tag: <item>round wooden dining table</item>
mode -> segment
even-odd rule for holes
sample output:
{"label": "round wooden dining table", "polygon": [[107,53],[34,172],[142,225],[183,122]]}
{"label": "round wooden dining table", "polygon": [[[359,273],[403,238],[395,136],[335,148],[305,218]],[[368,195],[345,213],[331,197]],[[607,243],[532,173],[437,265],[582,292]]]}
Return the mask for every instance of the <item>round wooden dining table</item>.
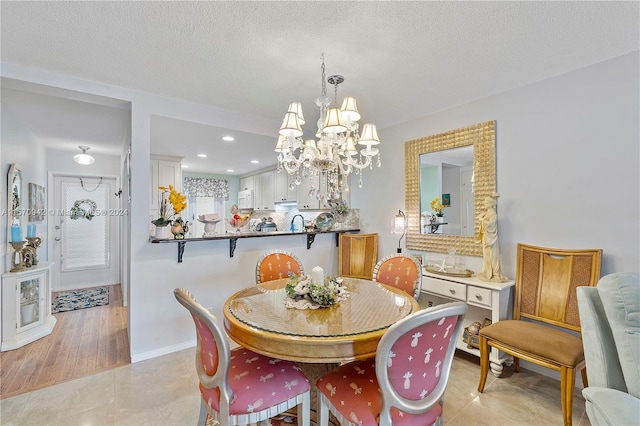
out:
{"label": "round wooden dining table", "polygon": [[246,288],[232,295],[224,305],[224,326],[229,337],[241,346],[268,356],[305,363],[336,363],[375,356],[378,341],[389,327],[406,316],[420,309],[416,300],[410,295],[398,289],[372,281],[345,277],[342,283],[350,293],[348,297],[332,306],[315,309],[298,309],[285,307],[286,294],[284,288],[288,279],[272,281]]}

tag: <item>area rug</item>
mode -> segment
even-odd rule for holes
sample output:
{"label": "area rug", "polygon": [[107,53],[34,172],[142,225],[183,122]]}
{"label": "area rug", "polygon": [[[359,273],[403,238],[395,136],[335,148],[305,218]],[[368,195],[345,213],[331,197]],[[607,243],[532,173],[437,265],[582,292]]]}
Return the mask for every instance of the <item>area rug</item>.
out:
{"label": "area rug", "polygon": [[52,313],[56,313],[75,310],[83,309],[92,307],[108,305],[109,303],[109,287],[94,287],[92,288],[82,289],[58,293],[52,303]]}

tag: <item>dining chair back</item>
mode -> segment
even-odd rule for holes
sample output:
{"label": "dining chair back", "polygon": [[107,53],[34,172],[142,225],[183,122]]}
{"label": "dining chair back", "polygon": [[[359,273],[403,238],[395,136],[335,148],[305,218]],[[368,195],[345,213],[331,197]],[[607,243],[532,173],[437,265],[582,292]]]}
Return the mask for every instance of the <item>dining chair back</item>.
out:
{"label": "dining chair back", "polygon": [[338,275],[342,277],[348,277],[372,280],[374,268],[377,262],[378,237],[378,233],[368,234],[361,234],[339,233],[339,270]]}
{"label": "dining chair back", "polygon": [[481,373],[478,391],[483,392],[489,368],[489,359],[491,347],[514,356],[514,371],[519,371],[519,360],[522,359],[560,372],[561,384],[561,403],[565,426],[572,424],[572,405],[576,371],[581,371],[584,387],[588,386],[582,341],[578,335],[581,331],[577,300],[577,286],[595,286],[600,276],[602,249],[577,250],[545,248],[522,244],[517,245],[516,282],[513,319],[500,321],[482,328],[479,333]]}
{"label": "dining chair back", "polygon": [[307,378],[294,363],[261,355],[241,347],[231,350],[225,335],[217,324],[214,316],[200,304],[194,298],[186,289],[178,288],[173,291],[175,297],[191,314],[195,324],[197,339],[196,358],[195,362],[201,396],[200,418],[198,424],[204,426],[209,416],[223,425],[244,425],[268,419],[298,405],[298,424],[307,426],[310,421],[310,384]]}
{"label": "dining chair back", "polygon": [[258,284],[279,279],[287,278],[290,273],[298,275],[304,275],[304,269],[301,261],[293,254],[289,252],[280,250],[274,250],[263,255],[258,261],[256,267],[256,283]]}
{"label": "dining chair back", "polygon": [[422,283],[422,275],[421,266],[413,255],[395,254],[382,258],[375,266],[373,276],[373,281],[392,286],[404,291],[412,296],[417,300],[420,294]]}
{"label": "dining chair back", "polygon": [[457,342],[459,338],[467,305],[462,302],[453,302],[418,311],[406,317],[390,327],[379,342],[375,358],[355,361],[340,366],[321,377],[316,382],[319,404],[319,426],[327,426],[330,411],[342,425],[377,425],[390,426],[442,424],[443,400]]}

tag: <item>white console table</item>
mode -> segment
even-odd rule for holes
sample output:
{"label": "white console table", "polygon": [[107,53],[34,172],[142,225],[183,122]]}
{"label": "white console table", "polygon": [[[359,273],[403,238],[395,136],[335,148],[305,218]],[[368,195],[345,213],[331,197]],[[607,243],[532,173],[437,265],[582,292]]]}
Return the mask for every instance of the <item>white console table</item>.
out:
{"label": "white console table", "polygon": [[[489,318],[494,323],[511,317],[513,308],[513,295],[512,288],[516,283],[512,280],[502,283],[485,282],[474,277],[467,278],[446,276],[427,272],[423,270],[422,293],[418,301],[422,307],[432,306],[453,301],[462,301],[467,303],[468,307],[463,327],[467,327],[471,323],[476,321],[482,324],[485,318]],[[491,372],[496,376],[500,376],[503,369],[503,363],[510,357],[492,347],[490,357]],[[462,332],[460,338],[456,345],[457,349],[479,356],[479,349],[471,348],[462,340]]]}
{"label": "white console table", "polygon": [[15,349],[30,343],[51,333],[56,322],[56,318],[51,314],[51,272],[52,262],[40,262],[38,265],[31,267],[24,271],[16,272],[7,272],[2,274],[2,334],[0,351],[5,351]]}

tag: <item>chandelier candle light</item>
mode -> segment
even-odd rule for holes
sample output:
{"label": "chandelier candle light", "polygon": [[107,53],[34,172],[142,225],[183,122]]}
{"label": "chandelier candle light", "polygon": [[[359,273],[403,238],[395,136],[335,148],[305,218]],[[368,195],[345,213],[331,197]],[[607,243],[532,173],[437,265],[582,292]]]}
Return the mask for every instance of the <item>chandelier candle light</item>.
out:
{"label": "chandelier candle light", "polygon": [[[348,178],[352,172],[359,176],[359,188],[363,185],[362,172],[365,167],[372,168],[372,158],[377,155],[377,167],[381,166],[379,150],[373,146],[380,144],[375,125],[370,123],[363,124],[361,131],[358,122],[361,117],[358,111],[356,99],[352,97],[344,98],[341,107],[337,108],[337,86],[344,81],[344,76],[332,75],[325,79],[324,55],[322,55],[321,75],[322,89],[321,96],[314,101],[320,110],[320,117],[317,122],[317,131],[315,135],[317,139],[304,139],[302,127],[305,123],[301,102],[292,102],[284,117],[275,149],[278,154],[278,172],[285,171],[293,176],[295,185],[300,185],[303,179],[322,175],[326,176],[327,182],[326,193],[312,185],[308,195],[322,201],[340,198],[342,191],[349,191]],[[334,86],[334,106],[331,105],[331,99],[327,95],[327,82]],[[364,149],[358,149],[359,144]]]}

